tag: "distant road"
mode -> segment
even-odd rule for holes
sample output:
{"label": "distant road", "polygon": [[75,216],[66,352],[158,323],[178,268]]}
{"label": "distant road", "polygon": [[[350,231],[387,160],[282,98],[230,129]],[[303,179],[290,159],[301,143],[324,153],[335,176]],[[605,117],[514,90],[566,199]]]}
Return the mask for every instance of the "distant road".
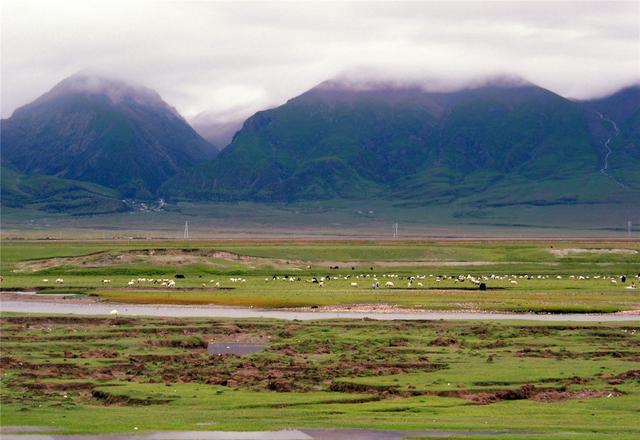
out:
{"label": "distant road", "polygon": [[640,314],[545,314],[521,313],[454,312],[385,313],[379,312],[302,312],[282,310],[270,310],[250,308],[238,308],[211,306],[144,305],[107,303],[49,302],[45,301],[17,300],[0,300],[0,310],[4,312],[12,312],[42,314],[60,314],[110,316],[111,310],[117,310],[119,316],[138,316],[192,318],[266,318],[288,320],[351,319],[399,320],[518,320],[562,322],[621,322],[640,321]]}

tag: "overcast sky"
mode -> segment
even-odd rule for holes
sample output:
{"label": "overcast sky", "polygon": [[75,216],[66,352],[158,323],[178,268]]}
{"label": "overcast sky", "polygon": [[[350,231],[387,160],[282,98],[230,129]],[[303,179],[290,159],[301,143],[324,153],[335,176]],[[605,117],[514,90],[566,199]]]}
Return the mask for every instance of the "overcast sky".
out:
{"label": "overcast sky", "polygon": [[516,74],[567,97],[583,98],[601,95],[640,80],[640,1],[619,3],[577,2],[519,2],[335,3],[317,2],[305,3],[174,1],[2,0],[2,117],[8,117],[15,108],[36,98],[65,77],[82,70],[94,71],[154,88],[187,119],[202,118],[223,122],[247,116],[255,111],[281,103],[324,80],[346,73],[358,76],[464,79],[495,73]]}

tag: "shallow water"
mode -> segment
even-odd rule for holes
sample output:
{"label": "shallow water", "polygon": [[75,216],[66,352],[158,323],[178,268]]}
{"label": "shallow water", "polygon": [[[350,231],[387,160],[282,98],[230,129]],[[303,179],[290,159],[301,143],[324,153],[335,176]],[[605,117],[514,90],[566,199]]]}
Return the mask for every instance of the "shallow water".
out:
{"label": "shallow water", "polygon": [[6,312],[51,314],[94,315],[109,315],[112,310],[117,310],[119,316],[149,316],[185,318],[194,317],[217,318],[267,318],[288,320],[351,319],[397,320],[521,320],[544,321],[601,322],[640,321],[640,315],[636,314],[556,314],[445,312],[384,313],[378,312],[315,312],[309,311],[301,312],[281,310],[270,310],[250,308],[240,308],[209,306],[145,305],[130,304],[100,303],[46,302],[11,300],[0,300],[0,310]]}
{"label": "shallow water", "polygon": [[250,354],[263,350],[266,346],[265,344],[233,343],[208,343],[208,355],[225,355],[229,354],[234,355],[238,355],[240,356]]}
{"label": "shallow water", "polygon": [[[507,435],[512,437],[521,434],[528,434],[509,431],[481,430],[436,430],[402,431],[353,429],[319,429],[315,430],[292,430],[248,432],[212,431],[180,431],[139,434],[81,435],[54,435],[32,434],[2,434],[2,440],[400,440],[405,438],[420,437],[445,438],[450,437],[496,436]],[[44,428],[43,430],[56,428]]]}

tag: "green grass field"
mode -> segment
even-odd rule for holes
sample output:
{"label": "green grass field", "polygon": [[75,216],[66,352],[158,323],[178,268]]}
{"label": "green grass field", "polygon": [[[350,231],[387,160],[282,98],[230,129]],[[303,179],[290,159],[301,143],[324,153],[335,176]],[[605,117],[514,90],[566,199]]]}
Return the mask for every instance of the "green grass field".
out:
{"label": "green grass field", "polygon": [[[365,320],[303,322],[299,321],[76,317],[3,314],[0,318],[1,426],[38,425],[60,428],[62,433],[125,433],[176,430],[267,430],[317,428],[501,430],[500,438],[632,439],[640,435],[637,419],[640,412],[640,321],[627,323],[419,322],[384,322]],[[568,312],[640,311],[640,290],[628,288],[639,281],[640,242],[505,241],[442,242],[174,241],[48,241],[4,241],[1,248],[2,298],[16,290],[35,291],[44,298],[53,293],[117,303],[211,304],[268,308],[323,307],[331,309],[381,306],[430,310]],[[211,341],[226,344],[247,342],[265,344],[266,349],[244,357],[207,355],[206,345]],[[478,282],[486,283],[487,291],[480,291]]]}
{"label": "green grass field", "polygon": [[[465,310],[559,312],[614,312],[640,309],[640,289],[631,289],[632,283],[639,284],[640,260],[640,244],[636,242],[509,242],[501,241],[469,242],[250,242],[144,241],[69,242],[43,241],[2,243],[0,263],[3,290],[36,290],[41,293],[91,294],[103,301],[131,303],[205,304],[273,308],[381,305],[434,310]],[[156,280],[173,280],[175,287],[168,286]],[[487,291],[479,291],[478,282],[486,283]],[[323,280],[322,285],[310,281]],[[408,277],[416,277],[410,285]],[[60,277],[65,283],[55,283]]]}
{"label": "green grass field", "polygon": [[[260,320],[198,320],[19,316],[3,314],[1,320],[2,339],[1,426],[40,425],[61,428],[61,433],[137,432],[171,430],[264,430],[342,427],[377,429],[427,429],[504,430],[512,434],[498,438],[591,438],[632,439],[640,435],[637,419],[640,408],[640,324],[530,324],[526,323],[327,321],[303,323]],[[246,356],[208,356],[205,346],[210,341],[231,343],[251,341],[266,344],[265,350]]]}

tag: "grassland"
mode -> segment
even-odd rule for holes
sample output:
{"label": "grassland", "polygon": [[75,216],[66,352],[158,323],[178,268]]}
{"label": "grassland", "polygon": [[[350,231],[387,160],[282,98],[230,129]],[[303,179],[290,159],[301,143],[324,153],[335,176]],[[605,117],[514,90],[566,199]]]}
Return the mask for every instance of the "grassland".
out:
{"label": "grassland", "polygon": [[[629,289],[640,271],[640,244],[636,242],[513,242],[505,241],[463,242],[220,242],[131,240],[127,241],[74,242],[42,241],[2,243],[0,263],[3,290],[35,290],[41,293],[89,294],[103,301],[131,303],[206,304],[274,308],[319,307],[342,307],[383,304],[398,307],[435,310],[467,310],[557,312],[611,312],[640,310],[640,289]],[[482,292],[471,279],[483,281],[488,289]],[[171,288],[157,281],[170,279],[177,284]],[[57,278],[64,279],[64,284],[54,283]],[[322,286],[311,281],[323,280]],[[417,278],[409,285],[408,277]]]}
{"label": "grassland", "polygon": [[[637,418],[640,411],[640,328],[629,324],[567,324],[335,321],[285,323],[265,320],[198,320],[25,316],[1,315],[2,344],[1,425],[41,425],[61,428],[63,433],[136,432],[167,430],[271,430],[289,428],[346,427],[376,429],[437,429],[505,430],[511,434],[499,438],[637,438],[640,433]],[[250,341],[266,344],[266,349],[248,356],[209,356],[205,347],[209,341],[232,343]]]}
{"label": "grassland", "polygon": [[[125,433],[173,430],[264,430],[318,428],[496,430],[508,432],[499,438],[637,438],[640,434],[637,420],[640,410],[640,322],[616,323],[437,322],[419,321],[393,322],[364,320],[301,322],[250,320],[40,316],[0,314],[0,425],[41,425],[61,428],[61,433]],[[559,312],[611,312],[640,310],[640,290],[627,288],[639,281],[640,242],[500,241],[446,242],[164,241],[49,241],[3,241],[1,249],[2,298],[17,290],[63,294],[72,299],[131,303],[210,304],[275,308],[351,308],[377,306],[418,309]],[[265,349],[249,356],[212,356],[207,353],[208,342],[265,344]],[[481,291],[473,279],[486,283],[487,290]]]}
{"label": "grassland", "polygon": [[[637,239],[640,214],[639,206],[629,201],[591,204],[528,205],[488,206],[483,200],[468,204],[425,205],[409,202],[397,203],[387,200],[322,200],[287,204],[239,202],[235,203],[201,203],[181,202],[168,205],[161,211],[137,211],[97,215],[76,216],[43,212],[33,209],[3,207],[1,236],[25,238],[94,239],[140,237],[159,238],[175,240],[182,237],[185,220],[189,222],[191,237],[207,239],[247,238],[310,239],[341,239],[357,237],[361,239],[391,239],[392,225],[398,221],[400,237],[407,239],[470,237],[484,238],[503,237],[514,239],[533,237],[542,238],[627,238],[627,221],[632,221],[632,236]],[[504,195],[511,196],[511,188],[504,188]]]}

